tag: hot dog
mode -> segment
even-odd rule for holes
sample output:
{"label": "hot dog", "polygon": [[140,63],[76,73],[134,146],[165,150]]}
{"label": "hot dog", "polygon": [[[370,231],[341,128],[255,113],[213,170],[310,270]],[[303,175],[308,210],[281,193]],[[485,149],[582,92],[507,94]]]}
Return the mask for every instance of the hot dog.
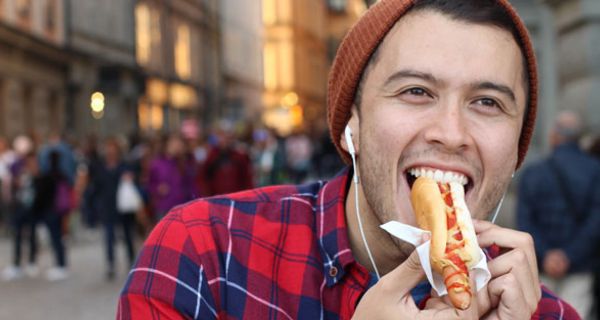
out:
{"label": "hot dog", "polygon": [[455,307],[463,310],[468,308],[471,302],[472,292],[469,280],[469,268],[478,263],[480,259],[479,249],[470,214],[464,200],[464,190],[462,185],[457,182],[442,183],[426,177],[420,177],[414,182],[411,193],[411,200],[418,226],[431,232],[430,260],[433,270],[443,276],[450,300]]}

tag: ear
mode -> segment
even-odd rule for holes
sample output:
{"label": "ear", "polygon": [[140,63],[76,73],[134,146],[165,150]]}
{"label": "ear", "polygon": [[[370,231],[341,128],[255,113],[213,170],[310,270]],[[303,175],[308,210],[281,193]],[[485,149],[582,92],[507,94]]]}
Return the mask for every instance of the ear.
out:
{"label": "ear", "polygon": [[[353,105],[351,109],[351,117],[348,122],[347,126],[349,126],[352,131],[352,139],[356,155],[357,157],[360,153],[360,143],[359,139],[360,121],[357,110],[356,106]],[[347,143],[343,131],[339,137],[340,141],[340,145],[344,151],[349,152],[348,144]]]}

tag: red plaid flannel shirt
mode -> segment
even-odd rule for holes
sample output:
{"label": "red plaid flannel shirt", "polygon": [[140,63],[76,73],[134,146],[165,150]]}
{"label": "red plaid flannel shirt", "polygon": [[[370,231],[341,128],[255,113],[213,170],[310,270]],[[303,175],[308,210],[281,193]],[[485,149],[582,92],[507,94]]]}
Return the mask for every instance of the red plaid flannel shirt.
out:
{"label": "red plaid flannel shirt", "polygon": [[[375,281],[371,274],[354,260],[348,240],[344,209],[348,178],[347,170],[329,182],[321,182],[300,186],[274,186],[194,201],[176,208],[155,228],[147,240],[125,285],[118,304],[117,319],[229,319],[350,319],[361,296]],[[543,295],[535,319],[580,319],[571,307],[543,288]],[[415,297],[417,301],[425,301],[426,296]]]}

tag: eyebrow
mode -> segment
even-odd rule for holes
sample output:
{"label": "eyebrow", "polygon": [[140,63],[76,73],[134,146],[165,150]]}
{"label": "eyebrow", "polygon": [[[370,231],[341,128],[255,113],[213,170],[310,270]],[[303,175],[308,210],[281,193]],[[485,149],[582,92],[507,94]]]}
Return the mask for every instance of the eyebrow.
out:
{"label": "eyebrow", "polygon": [[[410,69],[403,69],[395,72],[386,79],[384,86],[385,87],[396,81],[406,78],[416,78],[420,79],[437,84],[442,83],[442,81],[430,73],[418,71]],[[516,98],[515,94],[511,88],[506,85],[500,84],[490,81],[482,81],[470,84],[471,89],[476,90],[493,90],[505,95],[510,98],[512,102],[516,103]]]}
{"label": "eyebrow", "polygon": [[505,85],[495,83],[487,81],[482,82],[474,83],[471,87],[476,90],[494,90],[499,92],[507,96],[511,99],[513,103],[516,103],[516,97],[512,89],[509,87]]}
{"label": "eyebrow", "polygon": [[404,78],[418,78],[430,82],[437,83],[441,82],[431,74],[429,73],[408,69],[403,69],[395,72],[387,78],[383,86],[386,87],[395,81],[400,80]]}

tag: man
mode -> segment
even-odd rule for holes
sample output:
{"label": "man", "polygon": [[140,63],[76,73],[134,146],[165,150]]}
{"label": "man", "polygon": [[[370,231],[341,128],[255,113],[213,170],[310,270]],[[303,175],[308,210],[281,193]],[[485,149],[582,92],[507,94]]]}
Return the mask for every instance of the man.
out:
{"label": "man", "polygon": [[598,264],[598,232],[600,225],[600,163],[578,147],[578,140],[582,131],[582,124],[578,115],[572,111],[564,111],[558,114],[551,136],[551,142],[554,148],[552,154],[547,158],[529,167],[524,171],[519,188],[518,213],[519,228],[532,234],[535,241],[535,247],[542,273],[542,278],[549,287],[574,306],[580,315],[585,318],[590,318],[593,301],[593,273]]}
{"label": "man", "polygon": [[[536,73],[532,46],[522,23],[506,0],[416,0],[379,0],[357,23],[340,46],[328,82],[329,124],[333,140],[346,162],[350,159],[343,131],[349,125],[356,155],[358,183],[353,182],[353,170],[346,170],[330,181],[298,186],[272,187],[203,200],[176,208],[149,238],[124,289],[119,306],[120,318],[156,318],[160,317],[276,319],[518,319],[556,317],[578,319],[572,308],[540,288],[531,236],[478,220],[474,221],[480,247],[499,246],[503,254],[487,263],[493,279],[473,297],[472,306],[463,312],[452,307],[447,298],[432,295],[413,246],[394,239],[378,226],[391,220],[416,225],[410,201],[410,169],[439,170],[468,179],[465,199],[475,219],[483,219],[497,206],[513,174],[523,160],[532,131],[536,107]],[[363,224],[365,238],[361,237],[359,221]]]}
{"label": "man", "polygon": [[201,195],[206,196],[210,196],[235,192],[251,188],[254,186],[252,164],[245,146],[240,145],[236,140],[233,123],[223,119],[219,123],[215,131],[216,142],[209,150],[205,161],[199,167],[199,172],[196,178],[196,184]]}

